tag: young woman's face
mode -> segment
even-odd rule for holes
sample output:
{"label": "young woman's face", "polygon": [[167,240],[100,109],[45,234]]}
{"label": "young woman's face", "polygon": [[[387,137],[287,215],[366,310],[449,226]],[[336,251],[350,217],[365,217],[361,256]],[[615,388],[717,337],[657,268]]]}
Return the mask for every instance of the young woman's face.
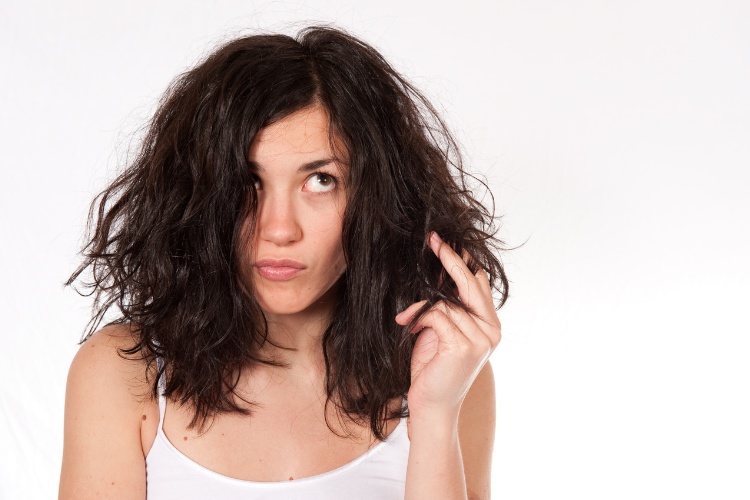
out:
{"label": "young woman's face", "polygon": [[293,314],[321,307],[330,308],[334,285],[344,272],[346,267],[341,242],[343,217],[346,201],[344,182],[347,160],[332,150],[329,138],[329,118],[324,109],[317,105],[300,110],[262,129],[253,140],[249,154],[250,161],[257,179],[258,208],[251,260],[251,278],[255,295],[262,309],[269,315]]}

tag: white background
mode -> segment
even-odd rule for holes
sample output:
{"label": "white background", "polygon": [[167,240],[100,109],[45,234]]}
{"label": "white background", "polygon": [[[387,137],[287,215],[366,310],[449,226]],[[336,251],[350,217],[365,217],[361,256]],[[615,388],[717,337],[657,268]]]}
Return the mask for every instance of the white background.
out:
{"label": "white background", "polygon": [[88,203],[112,179],[133,130],[147,119],[168,82],[229,35],[259,28],[291,32],[311,21],[334,22],[369,41],[435,101],[457,133],[474,169],[485,174],[493,189],[508,245],[521,247],[504,256],[512,283],[512,297],[501,311],[505,338],[493,356],[498,396],[498,426],[493,468],[493,499],[750,498],[750,329],[747,322],[750,279],[748,221],[750,214],[750,3],[745,1],[541,0],[452,3],[439,9],[435,2],[382,1],[353,4],[349,1],[71,2],[3,0],[0,4],[0,333],[0,498],[55,498],[61,458],[64,390],[67,369],[88,316],[89,301],[60,286],[75,267]]}

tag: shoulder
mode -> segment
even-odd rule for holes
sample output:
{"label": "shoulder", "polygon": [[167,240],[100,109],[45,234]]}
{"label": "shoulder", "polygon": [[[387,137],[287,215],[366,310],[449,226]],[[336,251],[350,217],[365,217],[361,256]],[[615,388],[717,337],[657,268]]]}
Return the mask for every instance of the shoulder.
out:
{"label": "shoulder", "polygon": [[127,359],[120,354],[121,350],[132,348],[138,340],[138,332],[127,325],[118,325],[106,326],[93,334],[82,343],[71,365],[71,374],[76,375],[80,371],[84,371],[92,368],[105,369],[110,368],[127,369],[131,371],[136,368],[135,364],[139,364],[138,368],[144,368],[143,361],[134,362],[135,356]]}
{"label": "shoulder", "polygon": [[490,498],[490,487],[491,461],[495,432],[495,390],[494,377],[491,365],[487,362],[473,383],[462,405],[459,420],[459,437],[469,498]]}
{"label": "shoulder", "polygon": [[150,400],[150,385],[146,376],[146,363],[137,356],[131,357],[123,356],[121,350],[135,346],[135,337],[127,326],[118,325],[103,328],[83,343],[71,364],[66,389],[63,462],[60,486],[60,498],[89,498],[111,495],[129,499],[133,493],[123,491],[135,485],[133,491],[139,492],[137,485],[142,484],[145,498],[145,469],[141,438],[141,412]]}
{"label": "shoulder", "polygon": [[132,356],[124,355],[122,351],[133,347],[137,341],[136,334],[125,325],[111,325],[95,333],[82,344],[72,362],[69,370],[67,384],[67,395],[75,398],[77,403],[85,404],[116,403],[120,406],[140,406],[150,397],[150,385],[146,375],[147,363],[137,355]]}

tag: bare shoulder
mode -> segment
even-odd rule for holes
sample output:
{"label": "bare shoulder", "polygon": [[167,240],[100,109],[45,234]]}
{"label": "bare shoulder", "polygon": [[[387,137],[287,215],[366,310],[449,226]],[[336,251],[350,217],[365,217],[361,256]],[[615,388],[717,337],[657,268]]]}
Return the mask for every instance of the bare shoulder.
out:
{"label": "bare shoulder", "polygon": [[68,376],[66,397],[71,399],[76,405],[109,406],[115,405],[119,410],[135,409],[147,403],[150,397],[150,382],[146,375],[147,363],[137,355],[133,356],[123,355],[122,351],[133,347],[137,340],[127,326],[113,325],[104,328],[95,333],[81,345],[71,364]]}
{"label": "bare shoulder", "polygon": [[145,371],[146,366],[143,360],[121,354],[122,350],[132,348],[137,341],[134,335],[128,327],[123,325],[111,325],[96,332],[81,345],[71,365],[68,376],[68,382],[85,382],[91,378],[103,380],[108,383],[122,383],[127,382],[131,389],[141,389],[140,385],[146,382]]}
{"label": "bare shoulder", "polygon": [[495,390],[494,377],[491,365],[487,362],[475,380],[466,397],[461,408],[459,419],[459,437],[469,498],[484,499],[490,499],[490,486],[491,462],[495,433]]}
{"label": "bare shoulder", "polygon": [[60,485],[60,498],[145,498],[145,466],[141,440],[141,416],[144,406],[149,404],[149,385],[146,375],[146,363],[142,360],[121,356],[121,350],[132,347],[136,341],[127,326],[108,326],[97,332],[82,344],[71,365],[68,376],[66,392],[63,460]]}

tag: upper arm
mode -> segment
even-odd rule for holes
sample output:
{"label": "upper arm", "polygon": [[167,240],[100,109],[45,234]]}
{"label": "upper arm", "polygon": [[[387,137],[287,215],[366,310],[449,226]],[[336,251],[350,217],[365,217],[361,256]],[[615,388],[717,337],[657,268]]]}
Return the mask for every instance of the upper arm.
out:
{"label": "upper arm", "polygon": [[488,361],[473,383],[462,405],[459,418],[459,439],[464,468],[468,499],[490,499],[490,489],[491,461],[495,432],[495,391],[493,371]]}
{"label": "upper arm", "polygon": [[146,499],[146,483],[145,462],[140,439],[140,415],[147,384],[143,383],[145,373],[143,361],[126,360],[119,355],[118,348],[131,347],[133,343],[128,333],[122,334],[122,327],[110,327],[96,333],[81,346],[70,367],[66,387],[63,459],[59,493],[60,500],[97,498]]}

